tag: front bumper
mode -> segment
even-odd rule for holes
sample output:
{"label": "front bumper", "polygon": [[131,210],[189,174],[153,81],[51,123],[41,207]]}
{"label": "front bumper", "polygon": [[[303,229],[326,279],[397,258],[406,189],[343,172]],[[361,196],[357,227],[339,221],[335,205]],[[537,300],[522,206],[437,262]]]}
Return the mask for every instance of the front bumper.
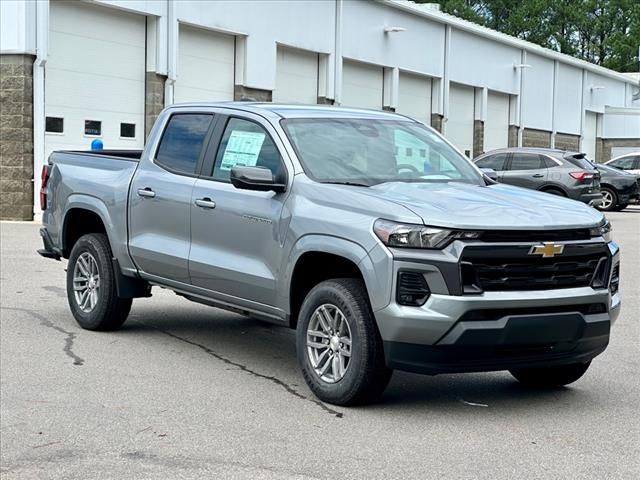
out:
{"label": "front bumper", "polygon": [[[478,295],[452,294],[451,285],[456,283],[457,262],[463,247],[453,245],[448,251],[418,254],[422,257],[418,262],[407,258],[394,258],[393,274],[396,278],[399,271],[408,269],[422,271],[433,293],[422,307],[398,305],[392,294],[390,303],[374,312],[385,350],[386,362],[390,368],[429,374],[496,370],[586,362],[601,353],[608,346],[610,328],[620,313],[620,300],[618,292],[612,294],[608,288],[583,287],[517,291],[486,291]],[[618,246],[610,242],[611,265],[619,262]]]}

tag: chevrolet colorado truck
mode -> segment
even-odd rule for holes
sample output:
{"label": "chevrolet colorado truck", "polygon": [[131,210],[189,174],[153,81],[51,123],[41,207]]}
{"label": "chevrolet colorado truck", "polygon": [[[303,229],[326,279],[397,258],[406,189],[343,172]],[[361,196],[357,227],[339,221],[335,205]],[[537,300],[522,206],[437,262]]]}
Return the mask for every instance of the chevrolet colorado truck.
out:
{"label": "chevrolet colorado truck", "polygon": [[603,214],[582,203],[492,181],[491,172],[479,170],[434,129],[395,113],[342,108],[241,102],[189,104],[168,106],[158,118],[143,151],[54,151],[42,173],[43,247],[43,257],[68,259],[67,288],[70,310],[81,327],[91,330],[116,330],[126,319],[134,298],[149,296],[153,285],[170,289],[187,299],[295,328],[298,362],[308,386],[321,401],[342,405],[369,403],[382,394],[394,369],[427,374],[509,370],[518,381],[534,386],[560,386],[576,381],[608,344],[611,326],[619,314],[619,247],[610,238],[610,226]]}

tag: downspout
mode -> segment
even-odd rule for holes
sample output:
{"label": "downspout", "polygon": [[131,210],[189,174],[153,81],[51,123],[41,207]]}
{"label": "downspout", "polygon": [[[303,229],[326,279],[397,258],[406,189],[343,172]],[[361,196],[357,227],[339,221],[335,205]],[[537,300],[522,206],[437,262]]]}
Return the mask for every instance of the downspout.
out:
{"label": "downspout", "polygon": [[449,117],[449,97],[450,93],[449,74],[449,61],[451,37],[451,26],[447,24],[445,27],[444,46],[443,69],[443,76],[442,80],[443,84],[442,89],[443,94],[442,97],[442,115],[443,115],[441,131],[442,136],[446,136],[446,127]]}
{"label": "downspout", "polygon": [[557,129],[556,113],[557,95],[557,89],[559,70],[559,61],[555,59],[554,63],[553,78],[552,92],[551,121],[551,148],[555,148]]}
{"label": "downspout", "polygon": [[34,193],[33,197],[34,209],[34,219],[39,220],[41,216],[38,200],[41,186],[41,172],[43,165],[47,162],[45,148],[45,67],[48,55],[49,9],[49,1],[35,3],[35,31],[36,57],[33,67],[33,162],[34,168],[33,183]]}
{"label": "downspout", "polygon": [[334,72],[334,101],[335,105],[340,105],[342,100],[342,34],[343,12],[343,0],[336,0],[335,34]]}
{"label": "downspout", "polygon": [[167,79],[165,82],[165,107],[174,103],[174,96],[175,84],[177,77],[178,35],[178,22],[176,16],[176,1],[167,1],[167,38],[168,42],[167,53]]}
{"label": "downspout", "polygon": [[[523,141],[523,132],[524,128],[523,121],[523,102],[524,80],[524,68],[519,68],[519,79],[520,83],[518,99],[518,141],[517,143],[518,147],[522,147]],[[521,50],[521,64],[525,66],[527,58],[527,53],[525,50]]]}

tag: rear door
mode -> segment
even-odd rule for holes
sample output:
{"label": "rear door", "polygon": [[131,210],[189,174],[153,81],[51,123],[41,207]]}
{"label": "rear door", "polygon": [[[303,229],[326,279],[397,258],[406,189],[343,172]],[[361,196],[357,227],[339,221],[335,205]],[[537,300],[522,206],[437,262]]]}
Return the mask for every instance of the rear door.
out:
{"label": "rear door", "polygon": [[282,259],[282,247],[284,240],[281,234],[287,230],[280,228],[280,220],[288,193],[263,192],[237,189],[229,181],[231,167],[238,165],[257,166],[267,168],[285,183],[288,175],[281,153],[283,149],[275,132],[271,126],[261,123],[258,118],[249,114],[238,116],[222,117],[216,130],[221,136],[215,157],[215,163],[206,167],[202,177],[196,181],[191,197],[190,213],[192,238],[189,266],[192,285],[215,292],[220,300],[256,308],[264,312],[274,311],[277,303],[277,280]]}
{"label": "rear door", "polygon": [[544,159],[539,154],[529,153],[513,152],[506,171],[503,174],[501,181],[505,183],[526,188],[535,189],[539,188],[547,179],[548,173]]}
{"label": "rear door", "polygon": [[214,114],[185,112],[173,114],[167,121],[163,133],[153,157],[143,159],[132,181],[129,197],[130,201],[129,242],[131,254],[138,268],[146,274],[189,284],[188,257],[190,245],[190,213],[193,187],[203,160],[208,141],[214,122]]}

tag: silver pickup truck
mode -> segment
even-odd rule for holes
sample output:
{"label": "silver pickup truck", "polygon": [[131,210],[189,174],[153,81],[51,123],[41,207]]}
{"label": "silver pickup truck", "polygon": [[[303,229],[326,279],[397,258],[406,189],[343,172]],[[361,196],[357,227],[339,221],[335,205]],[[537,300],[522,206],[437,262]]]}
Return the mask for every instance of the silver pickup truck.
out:
{"label": "silver pickup truck", "polygon": [[174,105],[165,109],[157,120],[144,151],[54,152],[42,173],[43,257],[68,259],[67,288],[70,310],[81,327],[92,330],[113,330],[124,324],[134,297],[149,296],[153,286],[167,287],[185,298],[297,329],[297,359],[309,388],[323,401],[343,405],[371,402],[383,392],[394,369],[430,374],[479,371],[509,370],[519,381],[536,386],[566,385],[582,377],[593,359],[607,347],[611,325],[619,315],[619,249],[602,214],[580,202],[493,182],[490,173],[479,170],[434,130],[406,117],[386,112],[317,106],[296,106],[242,102]]}

